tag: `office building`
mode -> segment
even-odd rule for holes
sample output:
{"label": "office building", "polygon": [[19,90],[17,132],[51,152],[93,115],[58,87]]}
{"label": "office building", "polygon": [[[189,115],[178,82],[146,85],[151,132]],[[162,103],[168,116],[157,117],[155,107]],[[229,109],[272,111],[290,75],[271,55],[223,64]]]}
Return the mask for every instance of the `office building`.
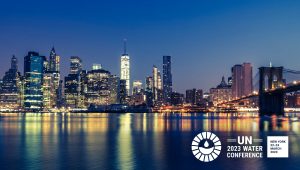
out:
{"label": "office building", "polygon": [[156,66],[154,64],[152,71],[152,84],[153,82],[152,87],[153,99],[156,104],[161,104],[161,103],[163,100],[162,85],[162,81],[160,72]]}
{"label": "office building", "polygon": [[132,92],[133,90],[133,95],[136,94],[141,93],[142,89],[142,81],[138,80],[134,80],[136,81],[133,81],[133,85]]}
{"label": "office building", "polygon": [[24,75],[25,79],[24,90],[25,90],[24,95],[24,105],[25,109],[30,110],[42,110],[43,104],[43,96],[42,85],[43,81],[44,65],[45,57],[41,56],[36,52],[35,52],[30,51],[24,58]]}
{"label": "office building", "polygon": [[152,107],[153,105],[153,80],[152,76],[148,76],[146,77],[145,90],[144,92],[146,97],[145,101],[146,100],[145,102],[148,107]]}
{"label": "office building", "polygon": [[92,66],[92,70],[97,70],[102,69],[102,65],[100,64],[95,64],[95,62]]}
{"label": "office building", "polygon": [[252,68],[251,63],[243,63],[242,78],[243,76],[243,95],[246,96],[250,94],[252,94],[253,90],[253,84],[252,80],[253,82],[252,73]]}
{"label": "office building", "polygon": [[120,104],[127,104],[128,100],[127,96],[126,81],[127,80],[122,80],[121,78],[119,86],[119,94]]}
{"label": "office building", "polygon": [[176,92],[172,92],[171,95],[171,104],[175,106],[178,105],[182,105],[184,102],[184,94],[183,94]]}
{"label": "office building", "polygon": [[240,97],[248,95],[252,93],[252,67],[250,63],[245,63],[241,64],[238,64],[233,66],[232,69],[232,97],[235,98],[240,98]]}
{"label": "office building", "polygon": [[80,74],[80,73],[82,70],[82,62],[81,58],[80,58],[77,56],[71,56],[70,61],[70,74],[78,74],[76,75]]}
{"label": "office building", "polygon": [[232,91],[231,87],[227,84],[224,77],[222,77],[222,80],[220,84],[215,88],[211,88],[210,91],[211,99],[214,105],[216,105],[220,103],[228,101],[232,99]]}
{"label": "office building", "polygon": [[201,89],[197,89],[195,93],[195,104],[198,105],[203,104],[204,103],[203,96],[203,90]]}
{"label": "office building", "polygon": [[106,105],[111,104],[110,97],[110,93],[109,80],[111,76],[110,72],[106,70],[100,69],[98,70],[92,70],[87,72],[87,91],[85,95],[85,101],[86,99],[88,105],[94,104],[95,105]]}
{"label": "office building", "polygon": [[109,89],[110,93],[109,98],[109,103],[112,104],[116,104],[120,103],[119,93],[120,89],[120,78],[118,76],[114,75],[110,75],[109,80]]}
{"label": "office building", "polygon": [[124,52],[121,56],[121,61],[120,78],[121,80],[125,80],[126,82],[126,92],[128,96],[130,93],[130,58],[128,54],[127,55],[126,47],[127,49],[126,44],[126,39],[124,42]]}
{"label": "office building", "polygon": [[196,89],[194,88],[195,89],[190,89],[186,90],[186,103],[193,105],[196,103]]}
{"label": "office building", "polygon": [[163,95],[164,101],[166,104],[170,104],[171,102],[172,86],[172,81],[171,64],[171,56],[163,56]]}
{"label": "office building", "polygon": [[11,64],[10,68],[5,74],[2,80],[0,92],[0,106],[3,108],[15,109],[19,108],[22,104],[21,103],[21,79],[21,75],[19,71],[18,70],[18,62],[16,57],[14,55],[11,59]]}
{"label": "office building", "polygon": [[80,75],[82,71],[82,60],[77,56],[71,56],[70,61],[70,74],[67,74],[69,75],[65,77],[65,105],[68,107],[75,108],[79,107],[81,99],[81,95],[80,97],[81,92]]}

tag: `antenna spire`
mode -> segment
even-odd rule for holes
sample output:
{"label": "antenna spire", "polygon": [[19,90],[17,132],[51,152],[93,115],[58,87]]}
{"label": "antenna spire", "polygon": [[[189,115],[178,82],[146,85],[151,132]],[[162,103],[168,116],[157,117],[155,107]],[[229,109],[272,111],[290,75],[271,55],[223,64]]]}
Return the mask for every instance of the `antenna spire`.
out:
{"label": "antenna spire", "polygon": [[127,43],[127,39],[126,38],[123,40],[124,46],[124,54],[127,54],[127,45],[126,47]]}

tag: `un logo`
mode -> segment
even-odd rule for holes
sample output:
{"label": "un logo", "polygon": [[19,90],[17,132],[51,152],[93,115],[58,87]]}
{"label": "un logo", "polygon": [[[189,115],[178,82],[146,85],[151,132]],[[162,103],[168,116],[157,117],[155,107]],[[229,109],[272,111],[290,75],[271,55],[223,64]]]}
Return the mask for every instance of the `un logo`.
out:
{"label": "un logo", "polygon": [[200,133],[194,138],[192,142],[191,149],[195,157],[199,160],[203,162],[208,162],[212,161],[218,157],[221,151],[221,143],[219,139],[214,133],[208,132],[204,132]]}

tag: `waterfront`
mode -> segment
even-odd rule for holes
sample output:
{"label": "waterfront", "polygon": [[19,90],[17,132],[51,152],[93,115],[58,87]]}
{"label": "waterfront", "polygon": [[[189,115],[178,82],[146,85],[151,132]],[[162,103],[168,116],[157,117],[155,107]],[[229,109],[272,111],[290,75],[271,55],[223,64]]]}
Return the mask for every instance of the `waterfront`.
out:
{"label": "waterfront", "polygon": [[[300,169],[300,127],[299,120],[295,119],[299,114],[290,114],[295,118],[286,118],[282,119],[272,118],[261,119],[254,113],[235,114],[231,113],[218,114],[214,113],[155,114],[151,113],[129,113],[123,114],[109,113],[91,114],[1,114],[0,123],[0,169],[200,169],[204,168],[225,169]],[[267,159],[265,149],[263,159],[227,159],[225,153],[227,144],[225,139],[235,137],[239,135],[251,135],[258,138],[262,138],[265,144],[267,135],[289,135],[289,159]],[[210,131],[218,135],[222,142],[222,151],[219,157],[211,163],[202,163],[194,157],[191,151],[191,143],[196,134],[203,131]]]}

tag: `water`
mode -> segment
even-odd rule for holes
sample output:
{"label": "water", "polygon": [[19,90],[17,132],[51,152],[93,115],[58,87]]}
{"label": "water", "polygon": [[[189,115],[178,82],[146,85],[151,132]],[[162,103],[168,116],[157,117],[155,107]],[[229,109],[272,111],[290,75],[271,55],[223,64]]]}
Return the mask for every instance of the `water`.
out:
{"label": "water", "polygon": [[[78,114],[74,115],[66,114],[62,115],[44,114],[28,114],[24,115],[18,114],[2,114],[0,120],[0,169],[106,169],[153,169],[157,170],[164,169],[226,169],[300,169],[300,125],[298,120],[286,119],[281,120],[275,119],[259,119],[256,114],[149,114],[130,114],[101,113],[103,114]],[[262,138],[265,144],[268,135],[289,135],[289,158],[274,159],[266,158],[266,148],[264,148],[264,159],[227,159],[225,152],[227,143],[226,139],[237,137],[237,135],[251,135],[258,138]],[[194,136],[203,131],[213,131],[222,141],[222,150],[220,156],[214,161],[207,163],[201,162],[194,157],[191,151],[191,143]]]}

